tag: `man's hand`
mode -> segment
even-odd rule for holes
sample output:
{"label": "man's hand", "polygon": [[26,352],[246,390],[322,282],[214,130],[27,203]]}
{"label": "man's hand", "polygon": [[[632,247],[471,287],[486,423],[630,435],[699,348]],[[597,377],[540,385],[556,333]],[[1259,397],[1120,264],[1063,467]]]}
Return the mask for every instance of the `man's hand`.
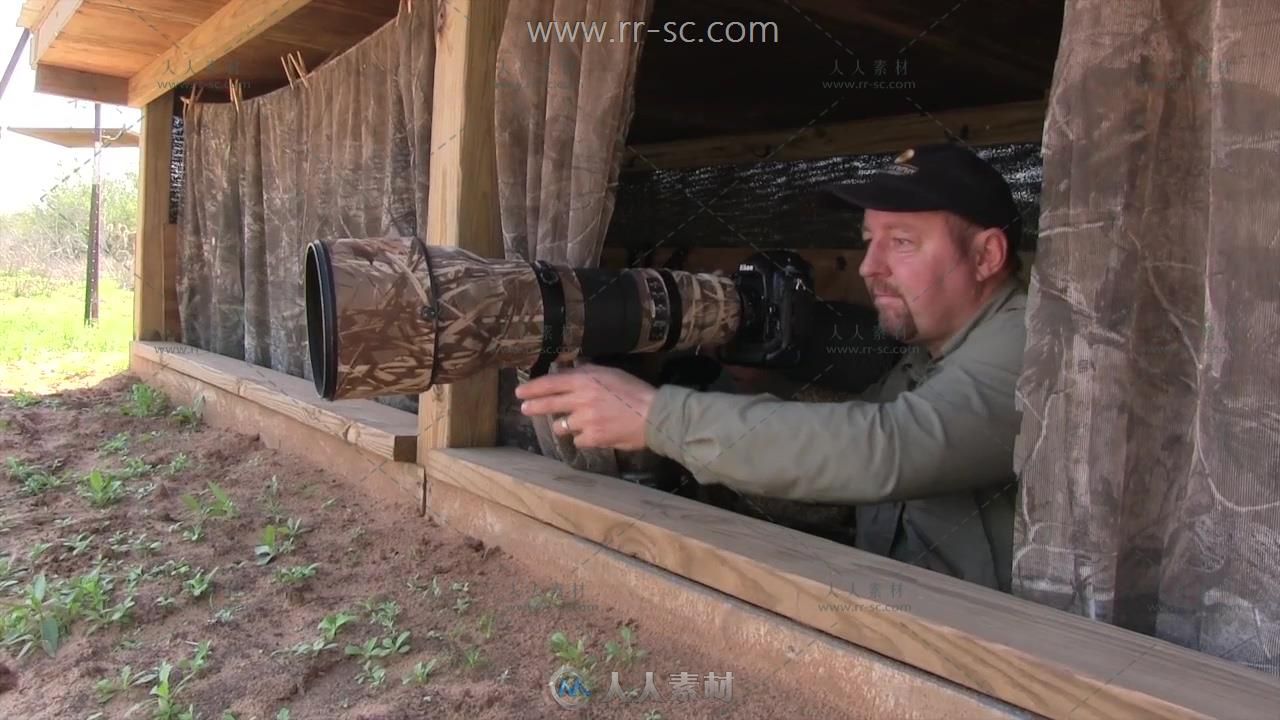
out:
{"label": "man's hand", "polygon": [[523,400],[520,411],[527,416],[554,414],[563,416],[551,423],[556,435],[572,435],[575,446],[581,448],[613,448],[625,450],[639,450],[645,447],[646,420],[656,392],[655,388],[626,372],[613,368],[591,365],[585,365],[552,375],[543,376],[517,387],[516,396]]}

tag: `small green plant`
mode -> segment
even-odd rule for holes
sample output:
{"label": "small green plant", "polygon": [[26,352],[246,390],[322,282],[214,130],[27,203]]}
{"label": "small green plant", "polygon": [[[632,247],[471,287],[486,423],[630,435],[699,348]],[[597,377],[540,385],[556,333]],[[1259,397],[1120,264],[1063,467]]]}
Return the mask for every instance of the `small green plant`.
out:
{"label": "small green plant", "polygon": [[236,608],[230,607],[224,607],[215,612],[210,621],[211,624],[226,624],[231,622],[234,618]]}
{"label": "small green plant", "polygon": [[121,411],[126,415],[137,417],[153,417],[163,413],[167,404],[167,399],[163,393],[157,389],[142,383],[136,383],[131,387],[130,400]]}
{"label": "small green plant", "polygon": [[576,643],[570,642],[564,632],[557,631],[550,636],[549,642],[552,655],[563,663],[570,666],[583,674],[584,680],[594,671],[597,661],[588,654],[588,642],[585,636],[579,638]]}
{"label": "small green plant", "polygon": [[623,625],[619,627],[620,642],[608,641],[605,646],[606,656],[606,661],[618,664],[624,667],[630,667],[635,663],[647,656],[648,652],[636,646],[634,629],[627,625]]}
{"label": "small green plant", "polygon": [[166,659],[154,670],[143,675],[142,684],[151,683],[149,695],[153,699],[136,704],[127,714],[132,714],[138,708],[148,704],[152,705],[152,720],[184,720],[184,718],[194,718],[194,706],[190,706],[184,711],[177,703],[176,697],[183,685],[182,683],[172,684],[171,677],[174,667]]}
{"label": "small green plant", "polygon": [[356,616],[343,612],[325,616],[321,621],[318,626],[323,638],[328,641],[333,641],[343,627],[356,619]]}
{"label": "small green plant", "polygon": [[482,616],[479,620],[477,626],[477,633],[486,641],[492,638],[496,631],[495,622],[495,617],[491,612]]}
{"label": "small green plant", "polygon": [[470,596],[462,595],[457,597],[452,608],[457,614],[461,615],[469,608],[472,602]]}
{"label": "small green plant", "polygon": [[643,716],[643,720],[663,720],[663,716],[660,711],[651,709]]}
{"label": "small green plant", "polygon": [[69,618],[67,609],[52,590],[45,575],[41,573],[31,580],[20,603],[10,607],[3,617],[4,645],[9,647],[20,646],[17,656],[21,660],[38,642],[49,656],[54,656],[65,638]]}
{"label": "small green plant", "polygon": [[99,703],[104,704],[108,702],[117,695],[128,691],[130,687],[144,682],[145,675],[142,671],[134,672],[131,666],[125,665],[118,674],[99,679],[94,686]]}
{"label": "small green plant", "polygon": [[399,635],[380,638],[371,638],[360,645],[350,644],[343,650],[346,655],[354,656],[364,661],[386,657],[395,654],[406,654],[412,649],[409,642],[411,634],[409,631],[403,631]]}
{"label": "small green plant", "polygon": [[481,648],[477,646],[463,650],[463,663],[467,670],[475,670],[482,666],[487,662],[483,655]]}
{"label": "small green plant", "polygon": [[128,451],[130,436],[129,432],[122,432],[115,435],[109,440],[103,443],[99,448],[102,453],[125,455]]}
{"label": "small green plant", "polygon": [[173,596],[164,595],[156,598],[155,603],[158,607],[166,608],[166,609],[174,607],[176,604],[176,600]]}
{"label": "small green plant", "polygon": [[205,535],[204,527],[203,523],[198,522],[183,529],[182,534],[184,539],[194,543],[200,542],[204,539]]}
{"label": "small green plant", "polygon": [[425,662],[420,661],[415,664],[408,675],[403,678],[402,685],[423,685],[427,683],[440,662],[438,658],[432,658]]}
{"label": "small green plant", "polygon": [[370,624],[380,625],[388,631],[393,631],[397,620],[401,612],[400,606],[393,600],[389,600],[381,603],[371,611],[369,620]]}
{"label": "small green plant", "polygon": [[192,406],[180,406],[174,409],[172,413],[180,426],[186,428],[193,428],[197,427],[201,424],[204,403],[204,399],[202,395],[196,399]]}
{"label": "small green plant", "polygon": [[535,595],[529,602],[529,606],[534,609],[559,608],[563,606],[564,602],[558,589],[549,589]]}
{"label": "small green plant", "polygon": [[74,557],[86,552],[96,536],[92,534],[83,532],[78,534],[75,538],[68,539],[63,541],[62,545],[71,550],[71,555]]}
{"label": "small green plant", "polygon": [[278,569],[275,574],[276,580],[282,584],[289,586],[298,586],[315,577],[319,563],[313,563],[309,565],[297,565],[286,568]]}
{"label": "small green plant", "polygon": [[103,508],[116,503],[123,497],[125,490],[123,481],[114,475],[95,469],[83,478],[79,493],[88,500],[92,506],[98,508]]}
{"label": "small green plant", "polygon": [[294,548],[294,543],[291,537],[286,536],[287,528],[275,525],[268,525],[263,529],[260,543],[255,548],[256,562],[260,565],[266,565],[281,555],[291,552]]}
{"label": "small green plant", "polygon": [[325,650],[331,649],[336,647],[335,643],[326,641],[323,637],[309,641],[304,641],[299,643],[293,647],[292,651],[294,655],[317,655]]}
{"label": "small green plant", "polygon": [[41,558],[41,556],[51,548],[53,544],[49,542],[37,542],[28,553],[28,558],[31,563],[34,563]]}
{"label": "small green plant", "polygon": [[7,472],[10,479],[20,483],[23,493],[30,496],[38,495],[65,484],[63,479],[50,473],[41,467],[25,463],[14,457],[7,457],[6,462]]}
{"label": "small green plant", "polygon": [[192,657],[184,661],[182,665],[185,672],[184,679],[184,683],[198,675],[207,667],[211,653],[211,641],[207,640],[203,640],[195,643],[188,643],[194,646]]}
{"label": "small green plant", "polygon": [[16,407],[25,409],[37,405],[41,403],[41,398],[34,394],[24,390],[17,390],[9,400]]}
{"label": "small green plant", "polygon": [[26,569],[18,565],[15,559],[9,555],[4,556],[0,556],[0,593],[7,593],[11,588],[21,584],[19,579],[26,571]]}
{"label": "small green plant", "polygon": [[355,681],[359,684],[367,684],[374,689],[380,689],[385,685],[387,678],[387,672],[384,666],[372,660],[366,660],[362,665],[361,671],[357,676]]}
{"label": "small green plant", "polygon": [[190,467],[191,463],[189,458],[185,452],[179,452],[165,467],[165,471],[170,477]]}
{"label": "small green plant", "polygon": [[219,568],[215,567],[212,571],[205,573],[199,571],[184,582],[183,586],[192,597],[197,599],[208,593],[212,585],[213,576],[215,575]]}
{"label": "small green plant", "polygon": [[144,462],[141,458],[135,457],[126,457],[123,469],[115,473],[123,479],[135,479],[146,475],[152,472],[155,468],[151,465]]}
{"label": "small green plant", "polygon": [[275,720],[291,720],[291,714],[290,709],[286,707],[287,708],[282,708],[276,713]]}

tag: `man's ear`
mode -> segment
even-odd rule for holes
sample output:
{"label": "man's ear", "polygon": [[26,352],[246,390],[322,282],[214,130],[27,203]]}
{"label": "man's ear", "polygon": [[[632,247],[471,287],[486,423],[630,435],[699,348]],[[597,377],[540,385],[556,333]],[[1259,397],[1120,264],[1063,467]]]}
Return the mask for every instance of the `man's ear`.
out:
{"label": "man's ear", "polygon": [[997,274],[1005,265],[1009,246],[1007,237],[1001,228],[987,228],[976,233],[971,242],[971,250],[973,254],[975,279],[982,282]]}

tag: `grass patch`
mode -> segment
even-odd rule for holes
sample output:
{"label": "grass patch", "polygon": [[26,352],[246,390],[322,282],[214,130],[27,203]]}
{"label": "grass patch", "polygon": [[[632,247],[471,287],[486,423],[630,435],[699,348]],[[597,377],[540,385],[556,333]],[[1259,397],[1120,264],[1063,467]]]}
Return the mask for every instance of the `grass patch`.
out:
{"label": "grass patch", "polygon": [[89,327],[84,324],[84,283],[55,283],[28,273],[0,273],[0,366],[12,365],[3,389],[12,390],[37,386],[39,379],[111,375],[127,369],[129,344],[133,326],[132,293],[104,276],[100,286],[98,325]]}

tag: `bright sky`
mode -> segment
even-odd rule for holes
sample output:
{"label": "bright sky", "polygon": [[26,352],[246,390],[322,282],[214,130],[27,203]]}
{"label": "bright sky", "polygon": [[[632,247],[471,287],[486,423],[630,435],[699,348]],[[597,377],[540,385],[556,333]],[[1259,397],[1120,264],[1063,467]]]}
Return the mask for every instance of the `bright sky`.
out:
{"label": "bright sky", "polygon": [[[90,180],[92,176],[93,149],[72,149],[9,132],[8,127],[93,127],[93,103],[33,92],[34,72],[29,63],[30,39],[0,102],[0,215],[37,204],[47,191],[69,176]],[[6,66],[21,35],[21,29],[16,26],[22,0],[0,0],[0,75]],[[138,152],[137,148],[107,147],[102,154],[102,170],[105,175],[118,176],[138,168]],[[136,132],[140,129],[140,110],[110,105],[102,105],[102,124],[104,128],[130,128]]]}

